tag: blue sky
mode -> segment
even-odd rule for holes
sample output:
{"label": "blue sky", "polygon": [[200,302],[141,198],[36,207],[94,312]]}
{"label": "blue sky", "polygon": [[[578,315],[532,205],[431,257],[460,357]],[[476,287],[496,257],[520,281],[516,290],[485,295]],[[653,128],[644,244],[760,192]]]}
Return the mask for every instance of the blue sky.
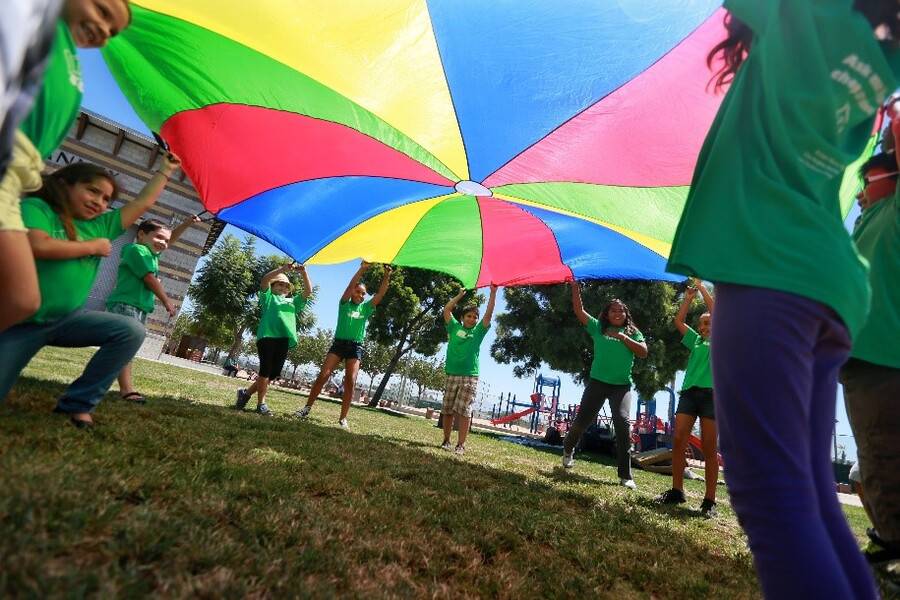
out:
{"label": "blue sky", "polygon": [[[149,134],[147,127],[143,124],[123,96],[106,68],[98,50],[78,50],[84,76],[85,88],[84,107],[135,130]],[[313,311],[317,318],[317,327],[335,329],[337,301],[357,267],[357,262],[326,266],[309,266],[309,272],[313,283],[320,287],[319,300]],[[481,358],[481,379],[490,394],[509,393],[516,394],[520,402],[528,398],[532,390],[533,379],[516,379],[512,373],[512,366],[498,364],[489,355],[488,349],[495,337],[492,329],[486,337]],[[856,451],[847,420],[842,393],[839,388],[837,403],[837,423],[838,443],[845,445],[848,457],[855,457]],[[561,399],[563,404],[575,404],[579,402],[583,388],[575,383],[569,376],[562,374]],[[657,396],[657,415],[666,417],[668,408],[668,395],[660,392]],[[279,250],[259,239],[257,249],[264,254],[281,254]],[[249,235],[229,225],[224,232],[241,237]],[[495,312],[504,312],[505,306],[500,293]],[[855,208],[847,221],[852,223],[857,213]],[[544,370],[545,375],[557,376],[561,374]],[[679,373],[675,384],[680,385],[683,373]]]}

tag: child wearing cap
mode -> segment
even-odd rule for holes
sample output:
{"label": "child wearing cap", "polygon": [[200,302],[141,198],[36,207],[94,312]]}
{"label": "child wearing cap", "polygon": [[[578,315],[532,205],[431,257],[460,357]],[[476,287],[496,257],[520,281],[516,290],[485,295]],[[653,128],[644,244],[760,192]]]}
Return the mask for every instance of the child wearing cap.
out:
{"label": "child wearing cap", "polygon": [[[237,390],[237,400],[234,408],[242,410],[254,393],[257,393],[257,413],[264,416],[273,415],[265,402],[269,381],[280,377],[289,349],[297,345],[296,320],[306,306],[312,290],[310,279],[303,265],[288,264],[270,271],[261,280],[259,299],[261,310],[261,317],[257,332],[257,346],[260,365],[258,377],[249,388]],[[294,287],[286,274],[287,270],[301,273],[304,288],[301,294],[292,295]]]}

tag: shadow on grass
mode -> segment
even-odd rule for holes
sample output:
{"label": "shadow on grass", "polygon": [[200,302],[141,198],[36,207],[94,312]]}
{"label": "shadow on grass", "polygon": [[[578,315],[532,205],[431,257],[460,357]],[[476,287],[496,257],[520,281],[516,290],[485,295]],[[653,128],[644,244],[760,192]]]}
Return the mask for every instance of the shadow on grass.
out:
{"label": "shadow on grass", "polygon": [[148,393],[149,405],[142,407],[106,399],[101,406],[103,436],[84,437],[61,432],[45,416],[64,385],[24,376],[17,387],[0,448],[0,514],[0,551],[10,569],[0,582],[4,595],[63,595],[79,589],[81,595],[293,595],[407,596],[452,595],[439,582],[453,579],[455,596],[558,596],[563,588],[567,596],[749,597],[758,594],[747,552],[724,552],[686,518],[678,530],[639,494],[613,491],[603,481],[548,469],[531,478],[522,474],[433,451],[436,446],[402,436],[417,423],[373,408],[358,416],[385,433],[348,433],[330,425],[237,413],[223,405],[185,402],[180,396]]}

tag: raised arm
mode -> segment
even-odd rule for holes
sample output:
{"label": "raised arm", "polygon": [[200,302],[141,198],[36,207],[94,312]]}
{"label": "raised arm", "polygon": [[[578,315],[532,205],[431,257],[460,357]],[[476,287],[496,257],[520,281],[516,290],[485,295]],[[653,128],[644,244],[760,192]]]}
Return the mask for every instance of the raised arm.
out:
{"label": "raised arm", "polygon": [[675,325],[681,335],[683,335],[687,332],[688,327],[685,321],[691,305],[696,297],[697,291],[696,287],[688,287],[684,294],[683,300],[677,313],[674,319]]}
{"label": "raised arm", "polygon": [[153,273],[147,273],[143,278],[144,284],[150,289],[163,305],[170,316],[175,316],[175,308],[165,291],[160,281],[155,277]]}
{"label": "raised arm", "polygon": [[351,279],[341,297],[341,301],[345,302],[350,300],[353,290],[360,281],[365,272],[371,267],[370,263],[362,261],[357,271]]}
{"label": "raised arm", "polygon": [[157,200],[171,176],[181,165],[181,161],[176,155],[169,153],[164,156],[161,168],[151,178],[134,200],[123,206],[120,213],[122,226],[127,229],[141,217]]}
{"label": "raised arm", "polygon": [[313,289],[309,275],[304,264],[297,264],[294,269],[295,271],[300,273],[303,284],[303,290],[301,294],[304,299],[308,299],[311,295]]}
{"label": "raised arm", "polygon": [[570,283],[573,310],[576,316],[581,323],[586,326],[589,322],[590,316],[584,309],[583,306],[579,283],[573,280]]}
{"label": "raised arm", "polygon": [[444,322],[449,323],[452,318],[452,312],[463,297],[466,293],[466,288],[460,285],[460,289],[457,295],[450,299],[444,308],[443,313]]}
{"label": "raised arm", "polygon": [[712,314],[714,307],[715,302],[713,297],[707,289],[699,279],[694,278],[693,280],[695,286],[700,292],[702,296],[708,312]]}
{"label": "raised arm", "polygon": [[373,307],[379,305],[386,293],[389,285],[390,276],[392,272],[392,267],[389,265],[384,265],[384,274],[378,290],[374,297],[372,298],[371,303]]}
{"label": "raised arm", "polygon": [[482,320],[482,325],[487,329],[490,325],[495,305],[497,290],[497,285],[491,284],[490,293],[487,305],[484,316]]}
{"label": "raised arm", "polygon": [[290,262],[270,271],[264,275],[260,283],[260,291],[265,292],[271,285],[272,279],[274,279],[277,275],[285,272],[293,268]]}
{"label": "raised arm", "polygon": [[170,246],[176,242],[183,234],[187,230],[196,223],[203,222],[198,215],[190,215],[172,231],[169,242]]}
{"label": "raised arm", "polygon": [[72,241],[53,238],[46,232],[40,229],[29,229],[27,236],[35,259],[50,260],[63,260],[94,256],[102,257],[110,255],[111,250],[111,242],[107,239],[101,238],[85,241]]}

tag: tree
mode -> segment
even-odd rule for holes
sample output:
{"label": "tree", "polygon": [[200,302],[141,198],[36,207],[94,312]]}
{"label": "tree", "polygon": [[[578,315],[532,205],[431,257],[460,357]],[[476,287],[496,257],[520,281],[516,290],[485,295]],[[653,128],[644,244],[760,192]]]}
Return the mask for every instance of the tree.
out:
{"label": "tree", "polygon": [[430,358],[416,357],[411,360],[407,369],[407,374],[410,380],[416,384],[417,388],[417,399],[421,401],[423,395],[426,390],[435,390],[443,388],[446,383],[446,377],[444,361],[436,358]]}
{"label": "tree", "polygon": [[[370,406],[377,406],[391,376],[395,371],[400,360],[413,351],[424,356],[433,356],[447,339],[442,316],[443,307],[459,290],[460,283],[449,275],[421,269],[395,267],[390,282],[390,286],[386,296],[371,318],[368,328],[370,338],[379,343],[393,348],[393,354],[375,393],[370,400]],[[382,267],[377,265],[367,271],[363,280],[369,289],[377,288],[383,273]],[[483,301],[481,296],[472,297],[470,293],[468,303]],[[467,303],[464,297],[462,305]]]}
{"label": "tree", "polygon": [[323,330],[318,328],[316,333],[311,335],[306,335],[298,337],[298,344],[288,351],[288,359],[294,367],[291,378],[293,379],[299,366],[305,364],[321,363],[323,360],[330,346],[333,336],[333,331],[329,329]]}
{"label": "tree", "polygon": [[370,380],[367,397],[371,396],[371,391],[374,380],[377,376],[382,375],[387,369],[391,361],[393,354],[393,349],[369,339],[364,342],[363,349],[363,357],[359,368],[368,375]]}
{"label": "tree", "polygon": [[[544,362],[552,369],[571,374],[578,381],[584,381],[589,375],[593,351],[591,339],[572,313],[570,288],[566,285],[510,288],[504,290],[507,311],[496,318],[497,337],[491,347],[492,358],[503,364],[514,364],[515,377],[531,376]],[[615,280],[582,282],[585,311],[598,318],[605,304],[617,297],[626,303],[636,325],[645,336],[649,352],[648,359],[636,359],[633,374],[638,393],[649,398],[673,380],[676,371],[685,368],[689,351],[680,344],[680,338],[673,321],[684,286],[658,282]],[[694,316],[702,310],[695,305],[690,322],[695,323]]]}

